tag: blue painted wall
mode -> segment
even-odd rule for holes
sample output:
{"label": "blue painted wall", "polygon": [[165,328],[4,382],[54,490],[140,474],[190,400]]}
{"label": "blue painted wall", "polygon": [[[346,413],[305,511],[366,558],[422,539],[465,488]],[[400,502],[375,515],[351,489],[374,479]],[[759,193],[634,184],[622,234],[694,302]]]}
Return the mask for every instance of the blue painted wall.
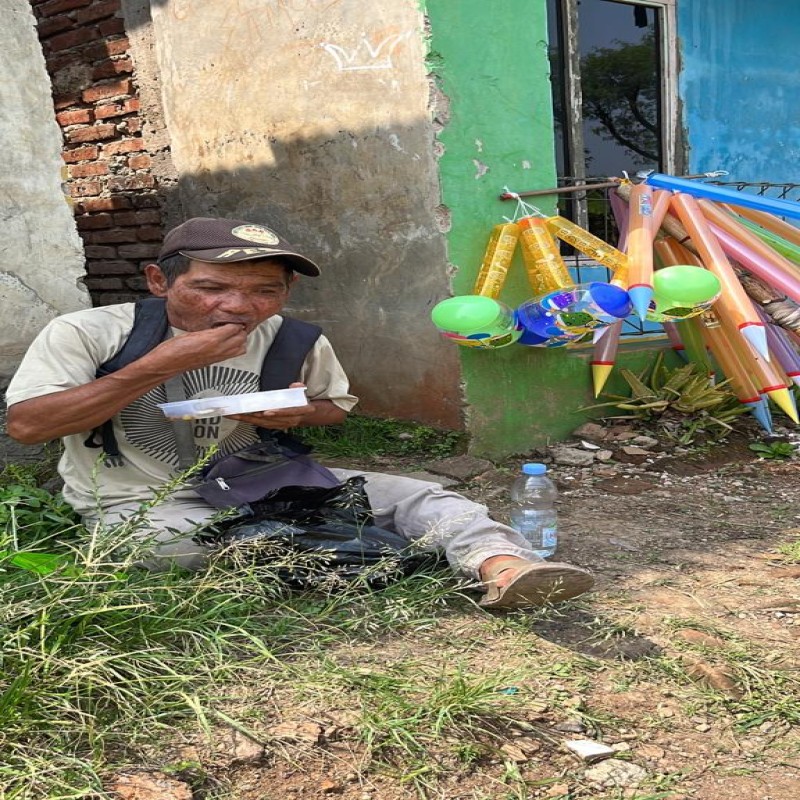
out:
{"label": "blue painted wall", "polygon": [[678,29],[681,57],[680,96],[683,103],[683,124],[688,137],[689,172],[723,169],[730,173],[728,180],[786,182],[800,182],[800,4],[795,0],[678,0]]}

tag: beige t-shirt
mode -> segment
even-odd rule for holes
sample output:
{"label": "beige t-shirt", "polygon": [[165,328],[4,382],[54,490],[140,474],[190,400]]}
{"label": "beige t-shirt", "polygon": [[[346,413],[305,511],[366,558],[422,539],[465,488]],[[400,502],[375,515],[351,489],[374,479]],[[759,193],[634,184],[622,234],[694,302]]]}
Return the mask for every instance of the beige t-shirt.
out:
{"label": "beige t-shirt", "polygon": [[[58,468],[65,483],[64,497],[81,515],[100,507],[147,500],[154,490],[167,482],[180,470],[171,425],[157,404],[166,402],[164,386],[158,386],[130,404],[113,418],[114,432],[125,464],[108,467],[98,458],[100,451],[84,445],[91,431],[64,437],[64,453]],[[117,353],[133,328],[134,303],[71,312],[50,322],[34,340],[6,392],[7,405],[86,384],[94,380],[96,368]],[[247,337],[247,354],[183,374],[186,397],[192,399],[258,391],[262,360],[283,320],[277,314],[264,322]],[[348,412],[358,401],[349,391],[348,380],[328,340],[321,335],[306,358],[298,380],[306,385],[308,399],[327,399]],[[193,420],[194,435],[199,454],[216,444],[221,454],[230,453],[258,440],[256,428],[224,416]],[[190,489],[182,489],[175,496],[195,497]],[[174,336],[183,333],[173,328]]]}

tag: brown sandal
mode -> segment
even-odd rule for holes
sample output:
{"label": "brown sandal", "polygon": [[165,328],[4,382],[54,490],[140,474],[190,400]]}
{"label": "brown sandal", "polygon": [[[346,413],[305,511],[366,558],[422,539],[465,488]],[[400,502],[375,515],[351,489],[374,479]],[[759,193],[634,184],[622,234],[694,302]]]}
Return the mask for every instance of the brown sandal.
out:
{"label": "brown sandal", "polygon": [[[591,589],[594,583],[591,573],[584,569],[563,562],[532,562],[512,557],[507,560],[495,561],[485,582],[486,593],[479,602],[480,606],[487,608],[515,608],[545,605],[571,599]],[[506,584],[498,588],[496,581],[501,573],[516,568],[516,575]]]}

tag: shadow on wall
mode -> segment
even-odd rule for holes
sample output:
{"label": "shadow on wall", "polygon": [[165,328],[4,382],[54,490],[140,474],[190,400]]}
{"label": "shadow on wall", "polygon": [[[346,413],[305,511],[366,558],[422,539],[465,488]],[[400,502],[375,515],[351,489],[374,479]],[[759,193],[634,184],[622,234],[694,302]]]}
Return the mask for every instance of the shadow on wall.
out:
{"label": "shadow on wall", "polygon": [[[441,211],[430,203],[439,190],[435,183],[426,186],[408,155],[393,148],[389,141],[402,141],[411,152],[430,145],[425,125],[366,131],[340,131],[328,137],[296,137],[290,140],[265,140],[228,147],[236,168],[181,175],[175,188],[162,198],[171,218],[179,208],[181,216],[223,216],[270,224],[321,265],[322,275],[317,279],[300,279],[293,290],[289,313],[322,324],[334,344],[366,412],[417,420],[451,428],[460,428],[460,369],[457,351],[441,339],[429,320],[432,307],[450,293],[444,237],[436,220]],[[269,155],[270,165],[247,165],[261,153]],[[212,152],[222,145],[211,141],[206,145]]]}

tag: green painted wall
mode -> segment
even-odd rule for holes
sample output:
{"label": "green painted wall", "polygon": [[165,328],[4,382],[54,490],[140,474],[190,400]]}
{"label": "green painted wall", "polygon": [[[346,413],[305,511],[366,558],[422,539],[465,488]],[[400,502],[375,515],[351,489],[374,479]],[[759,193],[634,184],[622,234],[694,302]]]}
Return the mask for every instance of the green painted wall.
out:
{"label": "green painted wall", "polygon": [[[452,227],[448,235],[449,260],[454,268],[452,294],[468,294],[472,288],[492,226],[513,213],[515,204],[497,199],[505,185],[518,192],[555,186],[553,127],[544,0],[427,0],[424,7],[431,24],[429,66],[449,104],[449,118],[438,139],[445,149],[439,161],[443,203],[450,210]],[[590,367],[591,348],[546,350],[514,345],[495,351],[477,351],[460,348],[468,423],[473,453],[492,457],[526,452],[549,441],[564,438],[587,418],[578,409],[592,402]],[[514,307],[531,295],[518,254],[500,299]],[[638,370],[654,353],[638,346],[626,349],[621,363]],[[538,204],[545,213],[553,213],[555,197]],[[620,385],[613,377],[608,388]]]}

